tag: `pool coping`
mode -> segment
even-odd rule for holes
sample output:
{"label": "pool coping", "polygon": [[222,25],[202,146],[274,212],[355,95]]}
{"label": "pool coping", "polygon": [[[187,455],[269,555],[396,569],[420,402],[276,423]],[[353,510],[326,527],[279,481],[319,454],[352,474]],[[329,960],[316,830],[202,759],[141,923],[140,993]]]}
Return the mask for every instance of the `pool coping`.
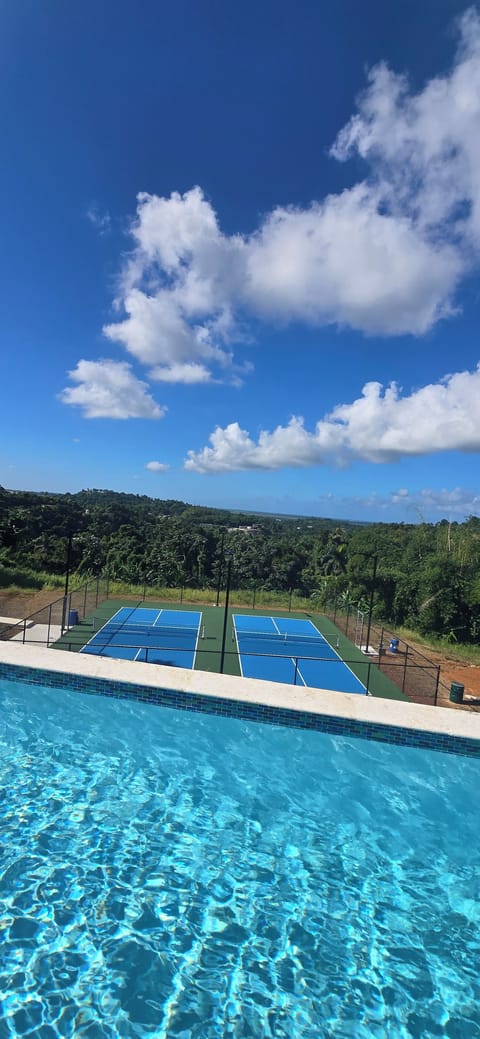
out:
{"label": "pool coping", "polygon": [[290,685],[159,665],[104,658],[31,646],[12,642],[1,642],[0,647],[0,677],[21,679],[35,685],[61,685],[96,694],[135,699],[177,708],[239,717],[285,725],[361,736],[382,741],[428,747],[449,752],[480,756],[480,717],[443,708]]}

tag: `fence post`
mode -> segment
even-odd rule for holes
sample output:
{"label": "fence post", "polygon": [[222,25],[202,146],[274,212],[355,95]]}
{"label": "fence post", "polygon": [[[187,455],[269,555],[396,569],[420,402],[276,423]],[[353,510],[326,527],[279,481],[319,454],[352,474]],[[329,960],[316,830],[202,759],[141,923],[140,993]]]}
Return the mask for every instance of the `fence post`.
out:
{"label": "fence post", "polygon": [[109,596],[109,586],[110,576],[108,571],[107,570],[106,581],[106,585],[105,594],[107,600]]}
{"label": "fence post", "polygon": [[182,604],[183,600],[184,587],[182,583],[180,591],[180,604]]}
{"label": "fence post", "polygon": [[405,692],[406,677],[408,657],[408,650],[409,648],[407,643],[406,645],[405,656],[403,673],[402,688],[402,692]]}
{"label": "fence post", "polygon": [[382,626],[380,635],[379,648],[378,654],[379,662],[379,666],[381,666],[381,660],[383,652],[383,648],[384,632],[385,631],[384,626]]}
{"label": "fence post", "polygon": [[371,667],[371,662],[369,659],[368,663],[367,676],[366,689],[366,693],[368,696],[370,687]]}
{"label": "fence post", "polygon": [[255,586],[253,590],[253,596],[252,609],[255,609],[256,591],[257,591],[256,586]]}
{"label": "fence post", "polygon": [[288,610],[290,613],[291,609],[291,605],[292,599],[293,589],[290,589],[289,591],[289,595]]}
{"label": "fence post", "polygon": [[99,607],[98,606],[99,596],[99,577],[97,577],[96,582],[96,593],[95,608]]}
{"label": "fence post", "polygon": [[434,705],[437,706],[438,693],[440,677],[440,666],[437,666],[436,673],[436,682],[434,696]]}
{"label": "fence post", "polygon": [[23,644],[25,643],[26,639],[26,619],[25,617],[23,624],[23,638],[22,640]]}
{"label": "fence post", "polygon": [[346,624],[345,635],[348,636],[348,628],[350,609],[350,603],[348,603],[347,608],[346,620]]}
{"label": "fence post", "polygon": [[335,592],[334,603],[333,618],[333,622],[335,625],[336,621],[336,617],[337,601],[337,595]]}
{"label": "fence post", "polygon": [[84,597],[83,614],[83,618],[81,619],[85,619],[86,613],[87,596],[88,588],[88,583],[85,584]]}
{"label": "fence post", "polygon": [[146,578],[144,578],[143,587],[143,601],[145,601],[146,597]]}

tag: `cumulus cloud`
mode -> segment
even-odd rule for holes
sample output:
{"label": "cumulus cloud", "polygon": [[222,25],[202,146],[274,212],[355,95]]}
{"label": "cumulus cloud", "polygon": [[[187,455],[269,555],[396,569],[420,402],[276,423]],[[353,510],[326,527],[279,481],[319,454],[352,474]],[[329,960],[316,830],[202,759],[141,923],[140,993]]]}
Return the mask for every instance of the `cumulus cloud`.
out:
{"label": "cumulus cloud", "polygon": [[117,419],[140,418],[159,419],[164,415],[165,409],[158,405],[149,393],[147,384],[137,379],[128,363],[109,360],[92,361],[80,360],[75,369],[68,373],[69,378],[77,385],[65,388],[58,396],[63,403],[81,407],[85,418],[104,418]]}
{"label": "cumulus cloud", "polygon": [[233,362],[233,345],[248,335],[249,322],[265,321],[347,326],[370,335],[423,334],[442,318],[455,312],[455,291],[462,276],[477,264],[480,244],[480,16],[471,8],[459,22],[459,47],[451,70],[414,93],[407,79],[382,63],[372,69],[354,113],[331,147],[332,158],[343,163],[354,156],[363,162],[364,178],[340,193],[317,200],[305,207],[281,206],[266,214],[253,234],[224,234],[212,204],[199,187],[167,198],[141,192],[131,231],[133,246],[122,271],[116,304],[121,316],[104,327],[105,336],[118,343],[163,381],[205,381],[215,369],[224,379]]}
{"label": "cumulus cloud", "polygon": [[150,371],[150,376],[153,380],[174,383],[182,383],[191,385],[195,384],[204,383],[212,381],[212,376],[208,369],[202,364],[196,362],[184,363],[186,364],[174,363],[170,366],[158,366]]}
{"label": "cumulus cloud", "polygon": [[185,469],[204,473],[254,469],[259,470],[274,470],[286,467],[304,468],[328,463],[343,466],[359,460],[377,463],[393,462],[405,457],[454,450],[469,452],[480,451],[480,364],[474,372],[465,371],[445,376],[440,382],[427,385],[403,397],[398,386],[392,382],[385,390],[379,382],[366,383],[362,395],[351,403],[338,405],[308,432],[301,417],[293,416],[286,426],[279,426],[271,432],[262,431],[256,443],[236,421],[223,428],[217,427],[209,438],[211,444],[197,452],[190,450],[184,465]]}
{"label": "cumulus cloud", "polygon": [[394,492],[391,497],[392,504],[411,508],[422,520],[424,511],[428,513],[437,512],[442,515],[463,517],[467,515],[478,514],[480,510],[480,493],[470,489],[457,487],[452,489],[443,488],[439,489],[424,488],[419,492],[411,492],[406,488],[401,488]]}
{"label": "cumulus cloud", "polygon": [[151,461],[145,464],[145,468],[151,472],[160,473],[166,472],[170,468],[169,464],[158,462],[160,461]]}

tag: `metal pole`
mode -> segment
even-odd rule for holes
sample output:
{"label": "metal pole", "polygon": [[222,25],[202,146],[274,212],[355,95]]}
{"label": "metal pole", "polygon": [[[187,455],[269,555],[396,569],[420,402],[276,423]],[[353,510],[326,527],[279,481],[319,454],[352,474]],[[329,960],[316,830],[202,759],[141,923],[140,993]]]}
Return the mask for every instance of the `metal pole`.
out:
{"label": "metal pole", "polygon": [[52,604],[50,604],[49,611],[48,619],[47,640],[47,647],[49,646],[50,642],[51,617],[52,609]]}
{"label": "metal pole", "polygon": [[367,676],[366,689],[366,693],[368,696],[369,692],[370,683],[371,667],[371,662],[369,659],[368,664]]}
{"label": "metal pole", "polygon": [[405,692],[406,678],[407,667],[408,655],[408,650],[409,648],[407,643],[406,646],[404,662],[403,676],[402,685],[402,692]]}
{"label": "metal pole", "polygon": [[336,619],[337,599],[337,593],[335,592],[334,602],[333,621],[334,625],[336,623]]}
{"label": "metal pole", "polygon": [[298,664],[298,658],[295,658],[295,662],[294,660],[295,665],[294,676],[294,680],[293,684],[295,685],[297,684]]}
{"label": "metal pole", "polygon": [[222,638],[221,656],[220,663],[220,673],[223,674],[225,654],[225,649],[227,626],[230,585],[231,569],[232,560],[230,556],[228,560],[226,580],[226,589],[224,613],[224,618]]}
{"label": "metal pole", "polygon": [[434,695],[434,705],[437,706],[438,693],[440,677],[440,666],[437,667],[436,679],[436,683]]}
{"label": "metal pole", "polygon": [[369,608],[368,623],[366,641],[366,652],[368,653],[369,646],[370,642],[370,636],[371,626],[373,607],[373,603],[375,587],[377,568],[378,556],[374,554],[373,559],[374,563],[373,568],[371,590]]}
{"label": "metal pole", "polygon": [[291,611],[291,603],[292,601],[293,589],[290,589],[289,594],[289,600],[288,609],[290,613]]}
{"label": "metal pole", "polygon": [[71,558],[72,541],[73,535],[72,531],[69,530],[67,546],[66,569],[64,599],[62,613],[62,627],[61,631],[62,635],[66,627],[66,619],[67,603],[69,587],[70,568]]}
{"label": "metal pole", "polygon": [[252,609],[256,609],[255,608],[256,592],[257,590],[255,585],[253,592],[253,596]]}
{"label": "metal pole", "polygon": [[218,607],[219,603],[222,576],[223,568],[223,554],[225,534],[225,530],[222,530],[222,535],[220,549],[220,558],[218,579],[217,586],[216,606]]}

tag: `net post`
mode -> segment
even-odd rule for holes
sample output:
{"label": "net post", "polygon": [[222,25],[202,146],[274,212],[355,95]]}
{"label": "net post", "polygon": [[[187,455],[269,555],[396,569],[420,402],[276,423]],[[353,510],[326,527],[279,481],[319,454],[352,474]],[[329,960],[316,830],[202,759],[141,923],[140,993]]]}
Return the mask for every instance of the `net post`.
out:
{"label": "net post", "polygon": [[294,680],[293,685],[297,685],[298,665],[298,657],[296,657],[294,663]]}
{"label": "net post", "polygon": [[49,609],[48,619],[47,638],[47,647],[49,647],[50,643],[50,636],[51,622],[52,604],[50,604]]}
{"label": "net post", "polygon": [[23,636],[22,640],[23,644],[25,643],[26,639],[26,619],[25,617],[23,624]]}

